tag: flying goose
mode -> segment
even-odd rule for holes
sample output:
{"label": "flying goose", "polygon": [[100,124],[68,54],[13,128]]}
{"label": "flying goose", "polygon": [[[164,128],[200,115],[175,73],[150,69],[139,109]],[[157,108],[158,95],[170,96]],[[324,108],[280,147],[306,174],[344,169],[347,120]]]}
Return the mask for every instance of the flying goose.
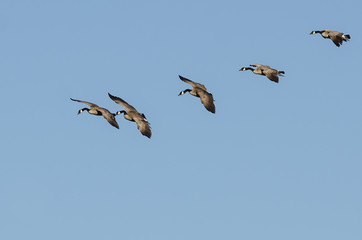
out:
{"label": "flying goose", "polygon": [[330,39],[332,40],[334,44],[338,47],[341,45],[342,45],[343,41],[347,42],[351,37],[347,33],[346,35],[340,32],[331,30],[323,30],[321,31],[313,31],[309,34],[311,35],[314,34],[319,33],[321,34],[323,38]]}
{"label": "flying goose", "polygon": [[268,79],[277,83],[279,82],[279,77],[277,76],[284,76],[285,72],[283,71],[279,71],[275,69],[274,69],[267,65],[256,64],[252,64],[249,66],[256,67],[255,69],[248,67],[244,67],[239,70],[240,71],[242,71],[251,70],[253,73],[261,75],[265,75]]}
{"label": "flying goose", "polygon": [[183,81],[191,85],[193,87],[192,91],[191,89],[187,89],[183,91],[180,92],[178,96],[185,94],[187,92],[194,96],[199,97],[202,103],[209,112],[215,113],[215,106],[213,102],[214,102],[213,95],[207,91],[206,87],[202,84],[194,82],[190,80],[179,75],[179,78]]}
{"label": "flying goose", "polygon": [[118,111],[117,110],[116,115],[118,115],[122,113],[124,114],[124,118],[130,121],[136,122],[138,128],[142,134],[143,135],[149,138],[151,138],[151,128],[148,121],[143,113],[141,114],[132,106],[122,99],[118,97],[114,96],[109,93],[108,92],[109,97],[114,101],[122,106],[126,111],[122,110],[123,111]]}
{"label": "flying goose", "polygon": [[88,113],[94,115],[99,116],[103,116],[110,124],[118,129],[119,129],[119,126],[115,119],[115,114],[112,113],[106,109],[98,106],[98,105],[88,102],[74,99],[70,98],[73,101],[79,102],[87,104],[90,108],[85,108],[81,109],[78,111],[78,115],[84,111],[88,111]]}

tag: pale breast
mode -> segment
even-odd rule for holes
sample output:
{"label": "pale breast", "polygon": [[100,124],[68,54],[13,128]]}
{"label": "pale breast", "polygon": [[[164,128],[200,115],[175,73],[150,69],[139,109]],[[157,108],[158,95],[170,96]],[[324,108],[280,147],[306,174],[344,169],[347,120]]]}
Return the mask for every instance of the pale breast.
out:
{"label": "pale breast", "polygon": [[93,108],[92,107],[89,111],[90,114],[97,115],[102,115],[102,113],[97,110]]}
{"label": "pale breast", "polygon": [[125,119],[130,121],[134,121],[132,117],[127,113],[128,114],[124,114],[124,117]]}

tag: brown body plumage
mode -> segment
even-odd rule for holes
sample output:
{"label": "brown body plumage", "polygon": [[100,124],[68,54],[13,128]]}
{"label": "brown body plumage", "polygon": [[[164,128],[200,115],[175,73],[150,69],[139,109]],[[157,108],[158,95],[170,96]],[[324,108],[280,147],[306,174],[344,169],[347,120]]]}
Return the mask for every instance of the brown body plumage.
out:
{"label": "brown body plumage", "polygon": [[109,97],[114,101],[122,106],[126,111],[119,111],[115,114],[118,115],[124,112],[124,118],[130,121],[136,122],[138,128],[142,134],[143,135],[149,137],[147,138],[151,138],[152,133],[151,132],[151,128],[148,121],[145,116],[144,114],[140,114],[135,108],[122,99],[118,97],[114,96],[109,93],[108,92]]}
{"label": "brown body plumage", "polygon": [[332,40],[334,44],[338,47],[341,45],[342,45],[343,41],[347,42],[351,37],[347,33],[346,35],[340,32],[331,30],[324,30],[320,31],[313,31],[309,34],[313,35],[312,34],[320,33],[323,38],[330,39]]}
{"label": "brown body plumage", "polygon": [[255,74],[264,75],[270,80],[277,83],[279,82],[279,76],[284,76],[285,72],[283,71],[279,71],[275,69],[274,69],[267,65],[256,64],[252,64],[249,66],[256,67],[255,69],[248,67],[244,67],[239,70],[239,71],[243,71],[250,70]]}
{"label": "brown body plumage", "polygon": [[79,110],[78,113],[79,114],[83,112],[84,111],[88,111],[90,114],[98,116],[103,116],[110,124],[118,129],[119,129],[119,126],[115,119],[115,115],[117,115],[110,112],[110,111],[97,105],[86,101],[78,100],[70,98],[73,101],[79,102],[87,104],[90,108],[84,108]]}
{"label": "brown body plumage", "polygon": [[187,92],[194,96],[199,97],[202,103],[209,112],[215,113],[215,108],[213,96],[211,93],[207,92],[207,91],[206,87],[202,84],[194,82],[190,80],[179,75],[179,78],[183,81],[191,85],[193,87],[192,91],[191,89],[187,89],[179,93],[179,96],[184,94]]}

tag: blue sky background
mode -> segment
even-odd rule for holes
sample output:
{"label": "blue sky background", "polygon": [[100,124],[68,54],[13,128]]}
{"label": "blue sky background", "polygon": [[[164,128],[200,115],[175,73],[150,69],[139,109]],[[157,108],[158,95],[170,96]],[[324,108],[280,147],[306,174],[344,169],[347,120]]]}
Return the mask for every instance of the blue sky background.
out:
{"label": "blue sky background", "polygon": [[[2,114],[1,122],[0,201],[0,239],[57,240],[72,239],[183,240],[246,239],[253,240],[362,239],[362,157],[361,58],[362,54],[361,1],[193,1],[36,1],[13,1],[1,0],[0,5],[0,67]],[[146,115],[152,125],[153,135],[150,140],[140,134],[135,124],[118,116],[119,130],[112,127],[102,118],[83,113],[77,116],[77,111],[86,105],[70,101],[70,97],[93,102],[114,112],[123,109],[106,96],[108,92],[124,99]],[[178,79],[179,74],[206,85],[215,98],[216,115],[207,112],[198,99],[188,94],[178,97],[178,92],[190,87]],[[239,68],[256,63],[265,64],[286,72],[279,84],[249,72],[239,72]],[[339,48],[319,35],[309,35],[311,30],[334,29],[351,35],[351,40]]]}

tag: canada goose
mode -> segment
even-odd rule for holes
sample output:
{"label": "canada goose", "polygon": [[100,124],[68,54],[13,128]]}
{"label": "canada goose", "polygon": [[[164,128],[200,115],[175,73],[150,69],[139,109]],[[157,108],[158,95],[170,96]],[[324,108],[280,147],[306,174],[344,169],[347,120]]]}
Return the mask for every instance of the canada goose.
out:
{"label": "canada goose", "polygon": [[255,69],[248,67],[244,67],[239,70],[240,71],[242,71],[251,70],[253,73],[261,75],[265,75],[268,79],[277,83],[279,82],[279,77],[277,76],[284,76],[285,72],[283,71],[279,71],[275,69],[274,69],[267,65],[256,64],[252,64],[249,66],[256,67]]}
{"label": "canada goose", "polygon": [[143,135],[149,137],[147,138],[151,138],[151,128],[148,121],[143,113],[141,114],[132,106],[122,99],[118,97],[114,96],[109,93],[108,92],[109,97],[114,101],[122,106],[126,111],[122,110],[123,111],[118,111],[117,110],[116,115],[118,115],[122,113],[124,114],[124,118],[130,121],[136,122],[138,128],[142,134]]}
{"label": "canada goose", "polygon": [[191,89],[187,89],[183,91],[180,92],[178,96],[185,94],[187,92],[188,92],[192,95],[200,98],[201,101],[207,110],[213,113],[215,113],[215,106],[213,102],[214,102],[213,95],[207,91],[206,87],[202,84],[194,82],[190,80],[179,75],[179,78],[183,81],[191,85],[193,87],[192,91]]}
{"label": "canada goose", "polygon": [[309,34],[312,35],[318,33],[320,33],[321,34],[323,38],[330,39],[332,40],[334,44],[338,47],[341,45],[342,45],[343,41],[347,42],[351,37],[347,33],[346,35],[340,32],[331,30],[323,30],[321,31],[313,31]]}
{"label": "canada goose", "polygon": [[115,119],[116,114],[111,113],[111,112],[104,108],[98,106],[98,105],[88,102],[74,99],[70,98],[73,101],[84,103],[91,107],[89,108],[84,108],[79,110],[78,113],[79,114],[83,112],[84,111],[88,111],[89,114],[92,114],[98,116],[103,116],[110,124],[118,129],[119,129],[119,126]]}

